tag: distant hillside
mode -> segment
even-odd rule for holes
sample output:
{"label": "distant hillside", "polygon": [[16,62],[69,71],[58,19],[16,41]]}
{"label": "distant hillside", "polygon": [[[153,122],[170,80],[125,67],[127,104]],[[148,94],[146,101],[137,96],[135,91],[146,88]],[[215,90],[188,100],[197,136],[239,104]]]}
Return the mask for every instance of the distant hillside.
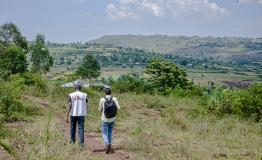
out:
{"label": "distant hillside", "polygon": [[96,43],[111,44],[117,46],[122,46],[142,48],[146,49],[150,51],[154,51],[166,54],[176,54],[180,55],[197,57],[201,56],[208,57],[219,57],[228,58],[228,56],[236,55],[240,55],[248,53],[249,54],[253,54],[262,51],[262,38],[250,38],[228,37],[204,37],[194,36],[190,37],[184,36],[177,36],[155,35],[150,35],[146,36],[140,35],[106,35],[102,37],[89,42],[92,43]]}

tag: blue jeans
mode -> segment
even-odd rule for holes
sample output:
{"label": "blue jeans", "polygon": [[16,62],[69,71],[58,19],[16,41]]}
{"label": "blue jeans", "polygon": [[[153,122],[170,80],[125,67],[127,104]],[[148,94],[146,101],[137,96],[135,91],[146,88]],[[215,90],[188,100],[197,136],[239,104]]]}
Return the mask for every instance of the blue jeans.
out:
{"label": "blue jeans", "polygon": [[76,127],[77,124],[78,126],[78,131],[79,141],[80,145],[83,145],[84,143],[84,129],[85,117],[83,116],[70,116],[70,141],[71,143],[75,143]]}
{"label": "blue jeans", "polygon": [[103,122],[102,120],[102,136],[105,143],[107,145],[112,143],[112,131],[114,126],[114,122]]}

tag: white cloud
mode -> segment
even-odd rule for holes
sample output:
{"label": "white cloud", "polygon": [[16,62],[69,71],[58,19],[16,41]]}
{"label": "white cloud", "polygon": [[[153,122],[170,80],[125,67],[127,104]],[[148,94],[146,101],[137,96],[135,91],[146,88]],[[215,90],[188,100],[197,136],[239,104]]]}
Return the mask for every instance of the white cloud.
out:
{"label": "white cloud", "polygon": [[112,3],[111,3],[107,5],[107,10],[106,10],[110,18],[117,20],[126,19],[136,19],[139,17],[131,11],[128,6],[117,6]]}
{"label": "white cloud", "polygon": [[114,19],[129,19],[127,18],[136,19],[141,18],[147,15],[152,15],[150,16],[156,17],[171,16],[177,18],[191,18],[208,19],[212,19],[230,14],[228,11],[214,2],[212,2],[209,0],[118,0],[117,2],[111,3],[107,5],[107,12],[109,16]]}
{"label": "white cloud", "polygon": [[145,1],[141,3],[141,6],[145,8],[143,9],[146,9],[152,13],[152,14],[156,16],[160,16],[164,15],[164,7],[157,3],[154,3]]}
{"label": "white cloud", "polygon": [[135,4],[135,3],[139,1],[137,0],[120,0],[121,5],[122,4],[127,4],[125,5],[131,4]]}
{"label": "white cloud", "polygon": [[253,2],[260,4],[262,4],[262,0],[237,0],[238,3],[242,3]]}
{"label": "white cloud", "polygon": [[222,16],[228,15],[229,13],[227,10],[219,6],[215,3],[208,0],[170,0],[169,2],[171,9],[170,9],[175,16],[180,16],[188,18],[192,18],[209,19],[213,19]]}

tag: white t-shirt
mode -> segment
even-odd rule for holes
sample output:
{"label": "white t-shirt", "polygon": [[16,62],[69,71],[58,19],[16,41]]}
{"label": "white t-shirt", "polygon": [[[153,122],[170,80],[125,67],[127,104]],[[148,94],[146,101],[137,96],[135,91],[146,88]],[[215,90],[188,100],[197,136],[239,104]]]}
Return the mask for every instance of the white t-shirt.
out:
{"label": "white t-shirt", "polygon": [[[102,115],[101,120],[104,122],[111,122],[115,121],[116,117],[110,118],[106,118],[105,114],[104,113],[104,102],[106,101],[105,98],[101,98],[100,101],[98,110],[101,111],[102,111]],[[117,107],[117,110],[120,110],[120,106],[116,97],[113,97],[112,99],[115,103]],[[110,95],[106,95],[106,98],[110,98],[111,97]]]}
{"label": "white t-shirt", "polygon": [[69,102],[70,100],[71,104],[71,108],[72,106],[70,113],[71,116],[86,116],[87,114],[87,101],[88,103],[87,94],[85,93],[83,93],[79,91],[76,91],[68,95],[70,96]]}

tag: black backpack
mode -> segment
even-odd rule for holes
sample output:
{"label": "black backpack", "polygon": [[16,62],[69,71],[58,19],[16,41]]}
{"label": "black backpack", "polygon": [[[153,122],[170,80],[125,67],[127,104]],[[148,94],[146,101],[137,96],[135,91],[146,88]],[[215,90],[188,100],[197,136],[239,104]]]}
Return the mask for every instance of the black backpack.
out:
{"label": "black backpack", "polygon": [[117,112],[117,107],[114,101],[113,102],[113,97],[111,96],[110,98],[106,98],[105,96],[104,109],[104,113],[106,118],[112,118],[116,116]]}

